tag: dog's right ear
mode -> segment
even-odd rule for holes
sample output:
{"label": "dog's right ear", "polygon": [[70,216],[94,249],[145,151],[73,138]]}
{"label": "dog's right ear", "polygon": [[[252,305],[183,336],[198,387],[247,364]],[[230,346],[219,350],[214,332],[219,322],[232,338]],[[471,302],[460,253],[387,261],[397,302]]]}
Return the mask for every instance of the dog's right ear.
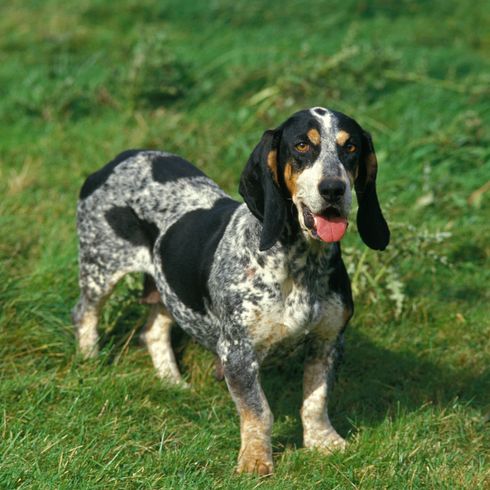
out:
{"label": "dog's right ear", "polygon": [[280,135],[280,130],[268,130],[263,135],[261,140],[253,151],[240,178],[239,191],[252,214],[261,221],[263,226],[261,236],[259,249],[263,251],[272,247],[279,239],[284,229],[286,221],[286,202],[279,190],[277,152]]}

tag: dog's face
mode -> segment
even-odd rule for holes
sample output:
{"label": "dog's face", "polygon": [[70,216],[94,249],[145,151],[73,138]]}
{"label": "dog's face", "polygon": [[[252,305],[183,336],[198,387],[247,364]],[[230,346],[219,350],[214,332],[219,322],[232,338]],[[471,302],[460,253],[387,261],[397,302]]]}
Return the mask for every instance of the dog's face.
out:
{"label": "dog's face", "polygon": [[277,165],[281,172],[283,181],[296,208],[300,227],[306,239],[319,239],[327,242],[340,241],[347,227],[347,219],[351,206],[352,199],[351,192],[362,149],[362,130],[353,120],[343,115],[319,108],[307,111],[300,111],[283,124],[277,157]]}
{"label": "dog's face", "polygon": [[267,131],[253,152],[241,178],[240,191],[252,212],[263,221],[264,227],[261,243],[261,250],[269,248],[276,242],[284,228],[288,215],[288,207],[292,201],[295,211],[292,215],[306,240],[319,240],[325,242],[336,242],[342,238],[347,228],[347,220],[352,200],[352,187],[356,189],[359,205],[357,224],[362,238],[370,248],[385,249],[389,240],[389,231],[378,203],[375,184],[377,165],[371,138],[354,120],[341,113],[318,107],[296,113],[275,130]]}

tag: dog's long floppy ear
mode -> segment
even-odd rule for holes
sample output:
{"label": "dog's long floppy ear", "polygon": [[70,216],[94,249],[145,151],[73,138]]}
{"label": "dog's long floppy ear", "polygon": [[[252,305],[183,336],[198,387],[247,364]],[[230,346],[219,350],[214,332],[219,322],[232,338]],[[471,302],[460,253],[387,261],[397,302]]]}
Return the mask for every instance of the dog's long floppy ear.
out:
{"label": "dog's long floppy ear", "polygon": [[260,141],[253,151],[240,178],[239,191],[251,212],[261,221],[263,226],[261,236],[259,249],[263,251],[272,247],[278,240],[283,232],[286,221],[286,202],[280,191],[278,181],[277,151],[280,134],[279,130],[268,130],[263,135]]}
{"label": "dog's long floppy ear", "polygon": [[384,250],[388,245],[390,238],[390,232],[381,210],[376,191],[377,161],[371,137],[368,133],[363,131],[363,151],[359,165],[357,176],[355,180],[355,186],[358,202],[357,224],[360,235],[365,244],[371,248],[377,250]]}

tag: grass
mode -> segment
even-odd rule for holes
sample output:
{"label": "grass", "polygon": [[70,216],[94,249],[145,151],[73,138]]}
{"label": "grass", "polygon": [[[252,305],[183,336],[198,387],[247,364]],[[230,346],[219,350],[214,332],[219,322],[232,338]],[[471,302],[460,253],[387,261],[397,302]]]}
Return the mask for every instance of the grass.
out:
{"label": "grass", "polygon": [[[0,126],[0,434],[0,488],[487,488],[490,484],[490,329],[489,314],[490,196],[487,183],[490,177],[489,30],[490,10],[485,2],[430,1],[253,1],[175,2],[84,0],[77,2],[14,0],[0,5]],[[194,162],[236,197],[239,173],[261,133],[297,109],[321,104],[352,114],[373,136],[380,164],[379,194],[392,228],[393,243],[383,255],[365,249],[353,230],[346,239],[346,258],[356,293],[356,313],[347,333],[346,357],[332,401],[333,422],[350,443],[346,453],[327,457],[301,449],[300,421],[301,365],[299,357],[263,370],[264,385],[276,417],[273,438],[276,474],[266,479],[233,474],[239,442],[237,415],[225,387],[212,379],[213,357],[177,331],[175,342],[181,369],[194,388],[186,393],[163,385],[155,378],[148,354],[135,341],[146,311],[134,301],[140,287],[137,278],[127,278],[107,306],[102,323],[104,347],[100,359],[85,364],[77,356],[68,312],[77,298],[75,215],[76,196],[84,177],[127,147],[151,147],[177,152]]]}

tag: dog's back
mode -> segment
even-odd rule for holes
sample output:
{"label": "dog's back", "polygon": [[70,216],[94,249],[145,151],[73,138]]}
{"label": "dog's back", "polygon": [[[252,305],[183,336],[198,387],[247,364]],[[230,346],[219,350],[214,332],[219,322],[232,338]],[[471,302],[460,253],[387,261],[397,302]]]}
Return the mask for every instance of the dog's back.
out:
{"label": "dog's back", "polygon": [[[97,353],[96,336],[93,326],[101,306],[119,279],[127,273],[142,272],[155,276],[155,249],[160,247],[159,238],[166,236],[172,225],[193,211],[213,208],[216,202],[230,201],[236,205],[217,185],[199,170],[184,159],[164,152],[140,150],[131,150],[122,153],[113,160],[87,178],[81,189],[77,213],[77,224],[79,239],[79,282],[81,293],[80,300],[73,312],[82,353],[87,356]],[[179,246],[177,241],[165,242],[169,249]],[[172,272],[179,273],[172,262]]]}
{"label": "dog's back", "polygon": [[151,253],[158,233],[162,234],[177,220],[183,215],[197,208],[211,208],[217,199],[228,197],[216,184],[190,163],[177,156],[157,151],[131,150],[122,153],[98,171],[88,177],[81,189],[78,207],[78,225],[81,240],[90,232],[98,234],[102,233],[99,240],[91,241],[92,247],[107,237],[106,232],[117,242],[120,238],[137,246],[146,246]]}

